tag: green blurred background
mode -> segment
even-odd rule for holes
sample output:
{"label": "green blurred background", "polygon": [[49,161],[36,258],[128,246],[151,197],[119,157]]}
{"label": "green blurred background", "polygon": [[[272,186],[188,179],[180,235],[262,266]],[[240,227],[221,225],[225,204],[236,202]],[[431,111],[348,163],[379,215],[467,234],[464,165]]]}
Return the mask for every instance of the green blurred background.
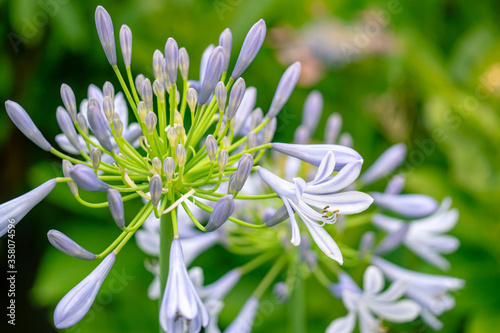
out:
{"label": "green blurred background", "polygon": [[[500,1],[395,0],[377,1],[366,0],[308,1],[290,0],[118,1],[34,0],[0,0],[0,97],[17,101],[24,107],[50,142],[59,132],[55,117],[56,106],[61,105],[59,90],[61,82],[70,84],[80,102],[90,82],[100,86],[107,80],[119,86],[101,48],[94,25],[94,9],[101,3],[112,15],[117,36],[120,24],[128,24],[134,33],[132,71],[150,76],[152,55],[155,49],[163,50],[166,39],[171,36],[189,51],[191,62],[190,77],[197,78],[200,55],[208,43],[217,43],[220,32],[228,26],[233,32],[232,65],[246,33],[253,23],[264,17],[268,28],[266,42],[244,77],[248,86],[253,85],[258,89],[258,105],[267,110],[284,67],[296,60],[302,60],[304,69],[301,81],[281,115],[276,139],[284,142],[293,140],[293,129],[298,126],[305,96],[315,87],[325,95],[325,109],[316,138],[321,141],[325,119],[333,112],[341,112],[345,128],[354,138],[354,146],[369,164],[391,144],[402,141],[409,146],[409,157],[403,168],[408,174],[406,191],[426,193],[440,199],[450,195],[460,211],[460,221],[452,233],[461,240],[461,249],[448,257],[452,264],[450,274],[467,280],[466,288],[456,294],[457,307],[442,317],[445,324],[444,332],[500,332],[500,223],[500,172]],[[113,240],[116,230],[107,211],[86,209],[76,203],[66,186],[58,186],[46,200],[32,211],[17,227],[17,326],[7,328],[4,314],[1,321],[2,332],[55,332],[52,323],[53,309],[62,296],[85,276],[95,265],[64,256],[51,247],[44,236],[49,229],[61,230],[91,251],[99,252]],[[132,241],[116,261],[111,278],[106,281],[89,315],[70,332],[157,332],[157,303],[149,300],[145,293],[153,276],[144,269],[144,256]],[[0,155],[1,203],[16,197],[50,178],[61,175],[60,161],[37,148],[14,127],[4,112],[0,112]],[[307,332],[323,332],[330,321],[344,314],[339,301],[328,295],[315,279],[307,279]],[[194,262],[205,268],[208,283],[247,258],[228,257],[219,245]],[[257,284],[263,272],[256,272],[242,282],[230,296],[219,323],[225,327]],[[289,323],[286,306],[277,305],[252,332],[285,332]],[[426,272],[441,273],[409,255],[401,265]],[[389,327],[389,331],[424,332],[429,331],[420,321],[409,325]],[[1,240],[1,270],[5,272],[6,240]],[[138,207],[127,207],[130,216]],[[5,299],[6,287],[1,293]]]}

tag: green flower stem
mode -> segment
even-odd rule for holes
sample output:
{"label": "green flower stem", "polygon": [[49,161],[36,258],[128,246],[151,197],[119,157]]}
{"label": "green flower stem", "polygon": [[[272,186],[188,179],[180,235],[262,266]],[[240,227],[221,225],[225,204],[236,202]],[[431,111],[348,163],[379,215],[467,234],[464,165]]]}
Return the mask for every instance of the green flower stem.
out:
{"label": "green flower stem", "polygon": [[[77,201],[83,205],[84,205],[91,208],[99,208],[108,207],[108,202],[94,203],[87,202],[78,195],[75,196],[75,197]],[[124,201],[126,201],[139,197],[139,195],[140,194],[135,193],[122,197],[123,202]]]}
{"label": "green flower stem", "polygon": [[198,221],[192,213],[189,208],[185,202],[182,202],[182,205],[185,210],[187,214],[199,230],[206,232],[207,231],[205,227]]}
{"label": "green flower stem", "polygon": [[132,75],[130,66],[126,66],[126,70],[129,83],[130,87],[131,85],[131,90],[134,97],[135,103],[136,104],[138,104],[140,100],[139,99],[135,86],[135,83]]}
{"label": "green flower stem", "polygon": [[318,267],[313,271],[313,273],[320,283],[326,287],[327,288],[330,286],[331,282],[325,274],[321,269],[322,268]]}
{"label": "green flower stem", "polygon": [[69,177],[57,177],[55,178],[57,183],[62,183],[73,182],[73,179]]}
{"label": "green flower stem", "polygon": [[264,263],[269,260],[275,256],[276,256],[276,252],[271,251],[267,251],[262,254],[256,257],[250,261],[243,265],[237,268],[243,276],[244,275],[250,273],[250,272],[259,267]]}
{"label": "green flower stem", "polygon": [[295,279],[299,274],[298,270],[301,263],[298,257],[300,249],[296,247],[295,255],[293,261],[289,266],[288,277],[292,278],[287,284],[290,295],[287,304],[289,320],[289,332],[299,333],[306,332],[305,299],[305,288],[304,286],[305,282],[303,277],[298,281]]}
{"label": "green flower stem", "polygon": [[148,190],[149,186],[150,185],[141,185],[132,188],[128,186],[121,187],[123,186],[110,186],[110,187],[119,191],[120,192],[135,192],[139,191]]}
{"label": "green flower stem", "polygon": [[[125,82],[120,71],[117,66],[117,65],[112,66],[112,67],[117,77],[130,105],[131,105],[132,109],[137,120],[140,124],[140,118],[138,114],[136,105]],[[135,86],[131,84],[131,86]]]}
{"label": "green flower stem", "polygon": [[188,84],[187,79],[183,79],[183,97],[182,99],[180,113],[183,120],[184,120],[184,118],[187,102],[187,96]]}
{"label": "green flower stem", "polygon": [[174,127],[175,123],[174,118],[175,120],[176,101],[176,84],[174,83],[169,90],[170,90],[169,94],[170,110],[170,126],[173,127]]}
{"label": "green flower stem", "polygon": [[[232,146],[227,149],[228,154],[229,153],[231,152],[247,141],[247,136],[245,136],[243,137],[231,145]],[[262,123],[253,130],[255,133],[255,134],[259,133],[260,130],[265,127],[270,120],[272,119],[266,118]]]}
{"label": "green flower stem", "polygon": [[[228,221],[229,220],[240,225],[247,227],[257,229],[266,228],[268,227],[264,224],[258,225],[249,223],[233,217],[229,217]],[[199,207],[209,213],[213,213],[213,208],[202,203],[196,200],[193,202]]]}
{"label": "green flower stem", "polygon": [[167,282],[169,267],[170,248],[174,237],[173,229],[172,216],[172,212],[167,214],[162,215],[160,223],[160,244],[159,265],[160,271],[159,275],[160,281],[160,288],[159,307],[161,306],[164,290]]}
{"label": "green flower stem", "polygon": [[[270,194],[256,195],[238,195],[238,199],[257,200],[274,198],[278,198],[278,195],[275,193],[268,193]],[[220,198],[226,195],[222,193],[212,193],[209,195],[197,192],[199,191],[197,189],[196,196],[197,196],[201,198],[213,201],[217,201],[219,197]]]}
{"label": "green flower stem", "polygon": [[166,122],[166,102],[164,97],[161,101],[157,96],[157,104],[159,119],[159,134],[161,138],[165,143],[166,139],[166,135],[165,128],[167,127]]}
{"label": "green flower stem", "polygon": [[261,281],[260,283],[254,291],[252,295],[252,296],[257,298],[257,299],[261,298],[263,294],[272,283],[275,279],[282,269],[286,262],[286,258],[283,254],[273,265],[271,268]]}

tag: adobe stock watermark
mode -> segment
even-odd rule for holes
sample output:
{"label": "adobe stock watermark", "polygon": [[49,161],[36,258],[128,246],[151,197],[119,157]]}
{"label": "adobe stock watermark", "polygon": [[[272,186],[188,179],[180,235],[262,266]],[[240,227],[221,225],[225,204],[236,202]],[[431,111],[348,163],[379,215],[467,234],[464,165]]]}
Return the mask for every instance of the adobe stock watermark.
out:
{"label": "adobe stock watermark", "polygon": [[[135,276],[128,275],[124,266],[120,272],[116,269],[112,269],[109,274],[107,278],[107,284],[106,288],[101,288],[92,306],[80,323],[90,323],[96,318],[96,314],[103,311],[106,305],[111,303],[115,295],[121,293],[124,289],[130,282],[136,278]],[[81,333],[82,331],[79,324],[75,326],[71,327],[64,330],[65,332],[70,333]]]}
{"label": "adobe stock watermark", "polygon": [[19,47],[23,44],[27,43],[38,35],[41,29],[43,29],[50,21],[50,19],[58,14],[62,5],[69,3],[69,0],[39,0],[38,2],[39,9],[30,17],[22,17],[21,19],[22,25],[20,35],[11,31],[6,35],[16,54],[20,51]]}
{"label": "adobe stock watermark", "polygon": [[221,21],[223,20],[226,13],[234,11],[235,8],[243,2],[243,0],[214,0],[213,3],[214,8]]}

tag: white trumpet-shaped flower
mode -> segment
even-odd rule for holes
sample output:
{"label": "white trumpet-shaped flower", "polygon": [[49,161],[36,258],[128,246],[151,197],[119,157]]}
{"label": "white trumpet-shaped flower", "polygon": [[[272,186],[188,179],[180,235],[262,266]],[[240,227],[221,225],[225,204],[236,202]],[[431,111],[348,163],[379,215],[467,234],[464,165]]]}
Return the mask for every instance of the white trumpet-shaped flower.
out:
{"label": "white trumpet-shaped flower", "polygon": [[[443,270],[449,269],[450,265],[448,261],[439,254],[443,253],[448,254],[453,252],[459,247],[460,243],[456,237],[449,235],[442,235],[454,227],[457,222],[459,214],[457,209],[450,209],[451,203],[451,199],[446,197],[436,212],[425,218],[413,220],[408,222],[400,219],[380,214],[373,215],[372,221],[374,225],[392,234],[397,234],[401,229],[407,232],[401,233],[401,237],[393,238],[395,242],[401,242],[415,254],[431,264]],[[399,244],[396,243],[389,247],[393,248]]]}
{"label": "white trumpet-shaped flower", "polygon": [[421,318],[430,326],[437,331],[442,327],[442,323],[435,317],[440,315],[445,311],[452,309],[455,305],[455,300],[447,292],[459,290],[465,285],[465,281],[458,278],[440,275],[428,274],[413,271],[400,267],[381,258],[376,256],[372,258],[371,263],[379,268],[387,277],[390,281],[402,281],[406,286],[406,295],[421,305],[422,309]]}
{"label": "white trumpet-shaped flower", "polygon": [[188,328],[189,332],[199,332],[201,328],[207,326],[209,321],[209,315],[196,290],[188,274],[184,260],[180,241],[177,237],[172,242],[170,251],[169,272],[166,286],[160,308],[160,323],[164,331],[171,333],[183,333],[186,325]]}
{"label": "white trumpet-shaped flower", "polygon": [[56,327],[60,329],[72,326],[79,322],[86,314],[89,310],[104,280],[112,267],[116,257],[115,253],[111,252],[89,275],[65,295],[58,304],[54,313],[54,322]]}
{"label": "white trumpet-shaped flower", "polygon": [[361,290],[348,274],[342,273],[339,277],[339,283],[332,285],[331,289],[334,295],[341,298],[348,311],[346,316],[336,319],[328,326],[326,333],[349,333],[354,331],[356,324],[356,318],[359,322],[359,329],[361,333],[366,333],[383,332],[380,321],[375,316],[392,322],[401,323],[409,322],[415,319],[420,313],[420,306],[415,302],[411,300],[399,300],[405,293],[405,284],[402,282],[393,283],[389,288],[382,292],[385,284],[383,275],[381,270],[374,266],[369,266],[364,274],[363,281],[363,290]]}
{"label": "white trumpet-shaped flower", "polygon": [[355,214],[367,209],[373,201],[369,195],[358,191],[339,192],[354,182],[359,175],[362,163],[362,159],[349,163],[342,168],[335,176],[331,176],[335,169],[336,164],[334,152],[329,151],[323,159],[315,177],[311,182],[307,183],[301,178],[294,178],[294,183],[283,180],[266,169],[259,167],[258,172],[261,177],[278,195],[283,201],[290,219],[292,231],[292,245],[300,245],[300,229],[294,217],[295,211],[306,226],[317,245],[326,255],[340,263],[343,261],[340,249],[330,235],[323,228],[325,223],[330,224],[335,223],[338,214]]}
{"label": "white trumpet-shaped flower", "polygon": [[27,193],[17,198],[11,200],[0,205],[0,237],[7,233],[10,224],[16,225],[26,214],[50,193],[57,183],[57,179],[52,179],[48,181]]}

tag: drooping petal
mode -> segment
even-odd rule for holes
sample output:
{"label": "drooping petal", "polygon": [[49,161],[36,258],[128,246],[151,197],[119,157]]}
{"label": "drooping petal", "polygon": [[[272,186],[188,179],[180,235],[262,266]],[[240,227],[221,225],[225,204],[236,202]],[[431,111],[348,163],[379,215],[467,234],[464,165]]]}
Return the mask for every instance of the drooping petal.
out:
{"label": "drooping petal", "polygon": [[259,300],[254,297],[250,297],[246,302],[243,307],[240,311],[235,319],[226,329],[223,333],[250,333],[252,329],[254,322],[257,310],[259,304]]}
{"label": "drooping petal", "polygon": [[407,150],[405,143],[399,143],[392,146],[382,153],[379,157],[363,174],[360,178],[361,184],[367,185],[373,183],[382,178],[392,173],[404,160],[406,156]]}
{"label": "drooping petal", "polygon": [[339,192],[353,183],[359,176],[363,160],[359,160],[354,162],[349,163],[342,168],[335,176],[317,182],[313,180],[314,186],[310,186],[307,192],[314,194],[329,194]]}
{"label": "drooping petal", "polygon": [[426,216],[436,211],[438,204],[436,200],[430,196],[419,194],[406,194],[394,195],[377,192],[373,192],[369,194],[374,198],[376,205],[382,208],[390,210],[405,217],[412,218],[418,218]]}
{"label": "drooping petal", "polygon": [[63,297],[56,307],[54,314],[54,320],[55,326],[59,329],[66,328],[74,325],[80,321],[86,314],[90,308],[103,282],[110,270],[115,260],[116,256],[114,252],[111,252],[89,275]]}
{"label": "drooping petal", "polygon": [[389,303],[383,302],[379,302],[371,301],[368,303],[371,311],[385,319],[386,319],[392,322],[401,323],[409,322],[414,320],[419,315],[421,307],[415,302],[411,300],[400,300],[402,301]]}
{"label": "drooping petal", "polygon": [[336,160],[333,151],[329,151],[325,157],[322,160],[320,164],[317,172],[312,183],[314,184],[318,184],[322,182],[331,176],[331,175],[335,169]]}
{"label": "drooping petal", "polygon": [[402,297],[405,293],[407,289],[406,284],[404,281],[396,281],[390,285],[388,289],[381,293],[373,297],[373,300],[379,302],[393,302],[397,300]]}
{"label": "drooping petal", "polygon": [[48,181],[27,193],[17,198],[11,200],[0,205],[0,237],[7,233],[10,224],[15,225],[34,207],[50,193],[57,183],[56,179],[52,179]]}
{"label": "drooping petal", "polygon": [[383,275],[381,270],[375,266],[369,266],[366,270],[364,274],[363,283],[363,289],[365,293],[372,294],[376,294],[380,292],[383,288],[385,283]]}
{"label": "drooping petal", "polygon": [[85,249],[63,233],[56,230],[50,230],[47,234],[48,239],[51,244],[56,248],[62,252],[71,256],[84,260],[96,260],[96,255],[92,253]]}
{"label": "drooping petal", "polygon": [[372,197],[366,193],[355,191],[351,191],[325,195],[323,195],[304,193],[302,197],[303,201],[312,206],[320,210],[327,206],[339,211],[339,214],[355,214],[364,211],[370,206],[373,201]]}
{"label": "drooping petal", "polygon": [[203,297],[209,299],[219,300],[223,300],[229,291],[237,284],[241,277],[241,272],[237,269],[232,269],[212,284],[208,285],[203,288]]}
{"label": "drooping petal", "polygon": [[327,327],[326,332],[327,333],[350,333],[354,331],[356,323],[356,317],[354,313],[353,312],[349,312],[346,316],[338,318],[331,322],[329,326]]}

